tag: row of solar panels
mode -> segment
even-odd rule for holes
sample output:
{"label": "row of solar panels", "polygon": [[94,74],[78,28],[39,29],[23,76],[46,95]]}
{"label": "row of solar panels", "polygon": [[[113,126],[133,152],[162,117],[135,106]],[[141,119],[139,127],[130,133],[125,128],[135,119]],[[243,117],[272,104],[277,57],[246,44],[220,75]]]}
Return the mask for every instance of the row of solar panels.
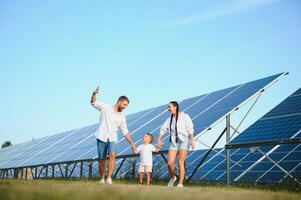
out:
{"label": "row of solar panels", "polygon": [[[96,125],[86,127],[38,139],[37,140],[15,145],[0,150],[0,169],[5,169],[32,166],[83,160],[97,159],[96,144],[94,134],[98,126]],[[181,110],[189,114],[193,120],[196,136],[202,133],[247,101],[268,87],[286,74],[282,73],[276,75],[250,82],[214,92],[180,101],[180,106]],[[158,107],[153,108],[136,113],[127,116],[128,127],[136,144],[139,145],[143,134],[147,132],[153,132],[156,138],[161,124],[170,116],[166,109],[166,104]],[[119,134],[120,141],[117,150],[118,156],[127,156],[132,154],[131,149],[123,137]],[[168,140],[168,136],[164,137],[165,145],[162,150],[167,150]]]}
{"label": "row of solar panels", "polygon": [[[298,180],[301,180],[301,144],[289,144],[285,145],[279,145],[279,147],[271,146],[260,147],[259,149],[252,153],[249,148],[245,148],[231,149],[231,180],[237,182],[256,182],[260,183],[273,182],[281,182],[292,177]],[[203,181],[226,182],[226,154],[225,149],[214,149],[209,155],[204,163],[197,171],[194,175],[191,180],[196,181]],[[201,159],[203,158],[207,151],[208,150],[199,150],[195,151],[191,151],[186,161],[186,178],[188,178],[196,168]],[[161,155],[156,155],[154,158],[154,166],[152,175],[153,179],[168,179],[169,177],[167,166]],[[132,160],[128,159],[123,166],[118,175],[121,178],[130,178],[132,175]],[[137,158],[136,163],[136,176],[139,163]],[[116,166],[118,167],[122,160],[119,160]],[[269,157],[264,157],[268,152],[270,152]],[[95,164],[95,169],[97,172],[97,167]]]}

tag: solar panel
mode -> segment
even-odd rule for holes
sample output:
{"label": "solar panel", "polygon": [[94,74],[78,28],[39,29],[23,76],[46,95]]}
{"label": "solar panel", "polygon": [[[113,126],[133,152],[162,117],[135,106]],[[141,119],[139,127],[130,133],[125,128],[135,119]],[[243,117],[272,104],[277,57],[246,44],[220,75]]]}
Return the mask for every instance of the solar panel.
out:
{"label": "solar panel", "polygon": [[[41,165],[53,163],[97,159],[96,142],[94,135],[97,125],[92,125],[87,127],[82,128],[51,136],[31,142],[26,143],[23,148],[17,149],[17,145],[5,150],[0,150],[0,160],[3,160],[0,165],[0,169]],[[220,120],[260,92],[268,87],[287,73],[281,73],[272,76],[232,87],[214,92],[199,96],[183,100],[179,102],[181,110],[190,115],[194,124],[196,137],[216,124]],[[133,139],[137,145],[141,144],[142,136],[147,132],[152,132],[156,138],[162,124],[170,115],[167,111],[167,105],[160,106],[136,113],[127,116],[127,123]],[[120,142],[117,146],[117,157],[127,156],[131,156],[132,152],[126,140],[123,138],[121,133],[119,133]],[[162,151],[168,150],[168,143],[169,137],[167,134],[163,139],[164,145]],[[13,156],[8,155],[13,154]]]}
{"label": "solar panel", "polygon": [[[278,145],[276,149],[275,146],[268,146],[260,147],[260,151],[251,152],[249,148],[243,148],[231,149],[231,177],[232,181],[241,182],[268,183],[282,182],[289,176],[283,171],[286,171],[298,180],[301,180],[301,144],[287,144],[285,145]],[[194,181],[203,181],[226,182],[226,154],[225,149],[221,148],[214,149],[209,155],[207,159],[191,179]],[[190,151],[185,163],[186,171],[186,177],[187,179],[197,166],[198,162],[203,158],[207,150],[198,150],[194,151]],[[169,179],[169,176],[167,166],[161,155],[156,155],[154,158],[153,174],[152,175],[154,179]],[[121,170],[120,175],[123,179],[125,174],[132,172],[132,162],[128,162]],[[263,155],[270,152],[269,156],[270,160]],[[136,159],[136,175],[139,163]],[[252,166],[253,164],[253,168],[249,168]]]}
{"label": "solar panel", "polygon": [[289,140],[300,139],[301,135],[301,88],[294,93],[266,114],[242,133],[231,141],[228,146],[231,147],[239,147],[240,145],[257,144],[257,145],[265,143],[268,144],[273,141],[280,141]]}

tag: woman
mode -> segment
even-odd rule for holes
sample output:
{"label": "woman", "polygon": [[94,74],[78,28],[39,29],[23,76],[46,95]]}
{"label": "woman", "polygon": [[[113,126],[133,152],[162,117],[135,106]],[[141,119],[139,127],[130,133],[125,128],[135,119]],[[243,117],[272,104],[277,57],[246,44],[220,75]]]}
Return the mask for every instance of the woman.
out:
{"label": "woman", "polygon": [[168,184],[169,188],[173,186],[177,179],[175,175],[175,169],[174,164],[177,154],[178,156],[179,178],[177,187],[183,187],[183,183],[185,175],[185,161],[190,144],[193,150],[195,146],[193,134],[193,124],[191,119],[188,115],[183,112],[179,112],[179,106],[177,102],[173,101],[168,104],[168,110],[171,114],[171,117],[167,119],[160,130],[160,134],[157,141],[158,145],[160,148],[163,144],[161,140],[162,136],[166,133],[170,133],[170,140],[169,138],[170,144],[168,154],[168,167],[170,176],[170,180]]}

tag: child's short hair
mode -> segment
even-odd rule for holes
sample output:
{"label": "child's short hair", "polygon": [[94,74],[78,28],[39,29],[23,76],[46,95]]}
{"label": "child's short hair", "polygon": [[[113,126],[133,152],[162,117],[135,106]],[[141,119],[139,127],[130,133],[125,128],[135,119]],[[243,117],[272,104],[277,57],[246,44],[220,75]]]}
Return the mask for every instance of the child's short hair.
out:
{"label": "child's short hair", "polygon": [[153,141],[153,139],[154,137],[152,133],[146,133],[146,135],[150,136],[151,140],[150,141],[151,144]]}

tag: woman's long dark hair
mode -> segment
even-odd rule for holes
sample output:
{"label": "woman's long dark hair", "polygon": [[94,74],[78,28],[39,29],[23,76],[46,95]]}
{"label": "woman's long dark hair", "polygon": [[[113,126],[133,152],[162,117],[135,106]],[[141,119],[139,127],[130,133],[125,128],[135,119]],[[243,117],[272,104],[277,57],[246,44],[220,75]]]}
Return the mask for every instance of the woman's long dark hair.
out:
{"label": "woman's long dark hair", "polygon": [[[176,101],[172,101],[168,103],[171,104],[176,107],[176,114],[175,119],[176,117],[175,129],[176,143],[178,142],[178,138],[177,125],[179,110],[179,105]],[[170,123],[170,133],[171,131],[171,127],[173,119],[173,114],[171,114]],[[170,143],[171,141],[171,133],[170,135]]]}

